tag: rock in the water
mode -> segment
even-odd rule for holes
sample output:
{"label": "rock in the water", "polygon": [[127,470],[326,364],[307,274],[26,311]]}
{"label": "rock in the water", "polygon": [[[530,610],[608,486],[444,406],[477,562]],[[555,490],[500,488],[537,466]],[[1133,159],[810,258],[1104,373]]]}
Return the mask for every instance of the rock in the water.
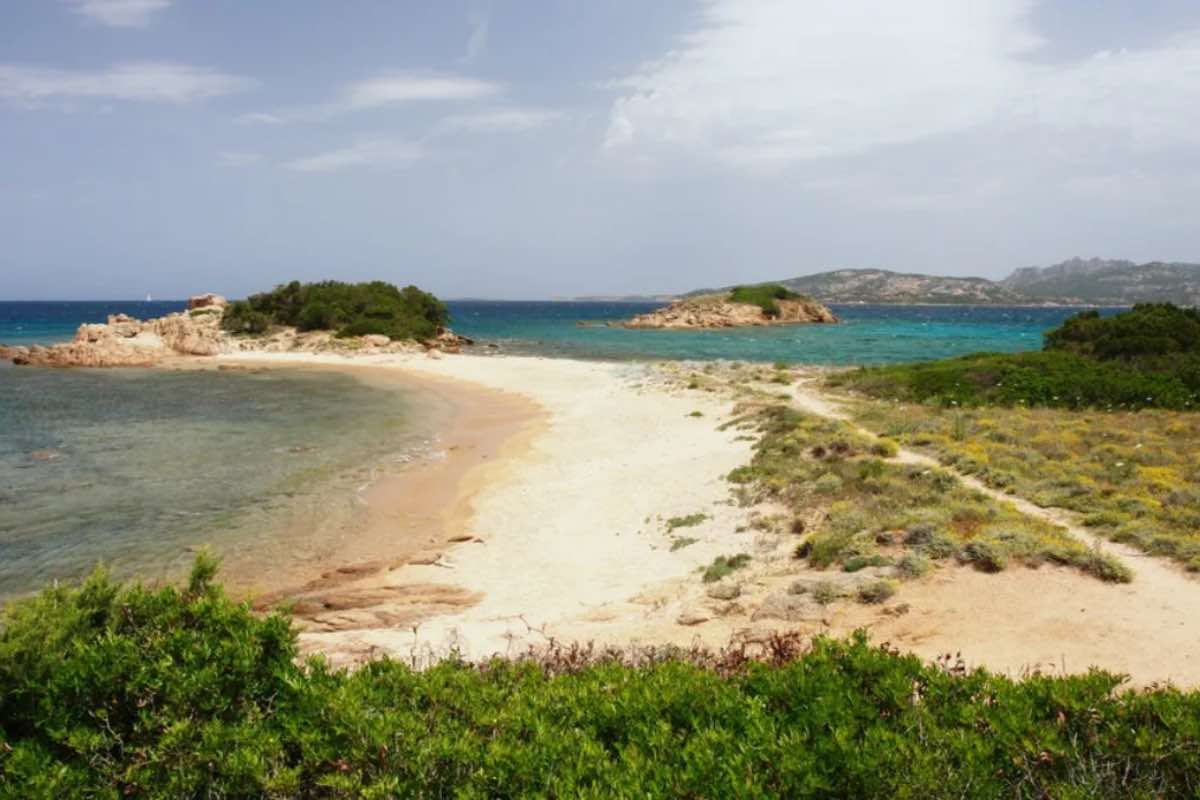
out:
{"label": "rock in the water", "polygon": [[757,304],[732,302],[724,295],[717,294],[679,300],[664,308],[637,316],[621,325],[626,328],[645,329],[704,329],[810,323],[835,323],[839,320],[827,307],[817,301],[806,298],[776,301],[779,312],[776,316],[769,315]]}
{"label": "rock in the water", "polygon": [[740,596],[741,592],[741,587],[734,583],[718,583],[708,589],[706,593],[708,597],[721,600],[732,600]]}
{"label": "rock in the water", "polygon": [[798,595],[785,591],[777,591],[767,597],[751,617],[752,621],[771,619],[792,622],[817,622],[822,620],[827,612],[825,608],[807,595]]}

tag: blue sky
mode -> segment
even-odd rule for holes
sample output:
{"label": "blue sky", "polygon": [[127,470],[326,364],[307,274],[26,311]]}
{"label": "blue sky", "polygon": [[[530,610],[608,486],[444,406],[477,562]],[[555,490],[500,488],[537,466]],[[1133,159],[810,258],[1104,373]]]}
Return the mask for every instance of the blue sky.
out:
{"label": "blue sky", "polygon": [[237,296],[293,278],[381,279],[422,285],[444,296],[516,298],[678,290],[854,266],[999,277],[1018,267],[1079,255],[1200,261],[1200,4],[1190,0],[827,0],[485,1],[5,0],[0,19],[0,299],[167,297],[212,290]]}

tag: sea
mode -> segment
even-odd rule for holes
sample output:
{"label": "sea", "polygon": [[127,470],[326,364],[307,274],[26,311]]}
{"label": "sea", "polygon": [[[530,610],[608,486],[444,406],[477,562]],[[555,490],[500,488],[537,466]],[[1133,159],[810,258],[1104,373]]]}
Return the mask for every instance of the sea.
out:
{"label": "sea", "polygon": [[[437,427],[446,410],[417,387],[324,370],[43,370],[0,365],[0,598],[26,594],[53,581],[78,579],[102,563],[118,578],[174,579],[184,572],[200,547],[263,572],[319,553],[355,513],[358,490],[375,475],[437,453]],[[727,359],[833,365],[873,364],[931,359],[982,351],[1019,351],[1040,348],[1042,333],[1076,312],[1076,308],[833,305],[843,324],[708,331],[635,331],[605,325],[657,307],[652,303],[615,303],[450,301],[453,329],[477,341],[481,353],[619,360],[660,359]],[[70,339],[78,326],[120,312],[147,319],[183,309],[183,301],[0,302],[0,344],[47,344]],[[326,525],[295,525],[297,520],[328,520]]]}

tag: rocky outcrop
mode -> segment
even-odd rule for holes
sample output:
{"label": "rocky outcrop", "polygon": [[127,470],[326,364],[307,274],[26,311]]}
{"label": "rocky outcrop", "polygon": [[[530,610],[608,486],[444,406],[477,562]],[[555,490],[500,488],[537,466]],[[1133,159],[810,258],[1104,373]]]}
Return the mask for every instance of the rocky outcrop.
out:
{"label": "rocky outcrop", "polygon": [[213,293],[206,293],[199,295],[195,295],[188,298],[187,309],[191,311],[199,309],[224,309],[228,304],[227,298]]}
{"label": "rocky outcrop", "polygon": [[0,348],[0,357],[8,357],[14,364],[56,367],[130,367],[151,366],[168,357],[181,355],[212,356],[223,351],[219,314],[193,315],[190,311],[147,321],[138,320],[123,314],[111,315],[105,324],[82,324],[72,341],[47,347],[9,348],[6,352]]}
{"label": "rocky outcrop", "polygon": [[711,329],[789,324],[835,323],[839,320],[825,305],[810,299],[777,300],[778,315],[770,315],[761,307],[755,304],[733,302],[719,295],[680,300],[664,308],[637,316],[621,325],[633,329]]}

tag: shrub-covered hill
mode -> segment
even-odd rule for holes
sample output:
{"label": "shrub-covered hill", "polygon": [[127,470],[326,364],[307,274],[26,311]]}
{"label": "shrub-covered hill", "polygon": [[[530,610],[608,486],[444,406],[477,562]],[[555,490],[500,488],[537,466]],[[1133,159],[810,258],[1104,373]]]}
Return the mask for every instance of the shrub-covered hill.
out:
{"label": "shrub-covered hill", "polygon": [[371,335],[384,335],[394,340],[433,338],[449,324],[449,314],[444,304],[431,294],[410,285],[402,289],[382,281],[350,284],[336,281],[304,283],[293,281],[268,292],[252,295],[227,307],[221,326],[231,333],[263,333],[273,325],[293,326],[302,331],[330,330],[340,337]]}
{"label": "shrub-covered hill", "polygon": [[283,617],[257,617],[212,584],[212,564],[201,559],[185,589],[118,586],[99,573],[77,588],[58,586],[7,608],[0,626],[0,797],[26,798],[755,797],[938,798],[1122,798],[1195,797],[1200,787],[1200,694],[1167,688],[1119,693],[1120,678],[1097,672],[1075,677],[1028,677],[1020,682],[979,671],[946,670],[868,643],[862,636],[843,642],[819,640],[809,649],[788,636],[769,641],[761,661],[747,660],[741,650],[668,652],[640,657],[559,649],[539,658],[472,665],[452,660],[421,672],[394,661],[375,661],[350,674],[316,660],[298,663],[293,631]]}
{"label": "shrub-covered hill", "polygon": [[873,396],[910,401],[966,405],[1025,405],[1076,408],[1162,408],[1184,410],[1200,409],[1200,311],[1163,304],[1142,304],[1115,315],[1102,317],[1095,311],[1081,312],[1045,334],[1043,351],[1011,354],[984,353],[937,361],[860,369],[831,376],[829,383],[862,391]]}

